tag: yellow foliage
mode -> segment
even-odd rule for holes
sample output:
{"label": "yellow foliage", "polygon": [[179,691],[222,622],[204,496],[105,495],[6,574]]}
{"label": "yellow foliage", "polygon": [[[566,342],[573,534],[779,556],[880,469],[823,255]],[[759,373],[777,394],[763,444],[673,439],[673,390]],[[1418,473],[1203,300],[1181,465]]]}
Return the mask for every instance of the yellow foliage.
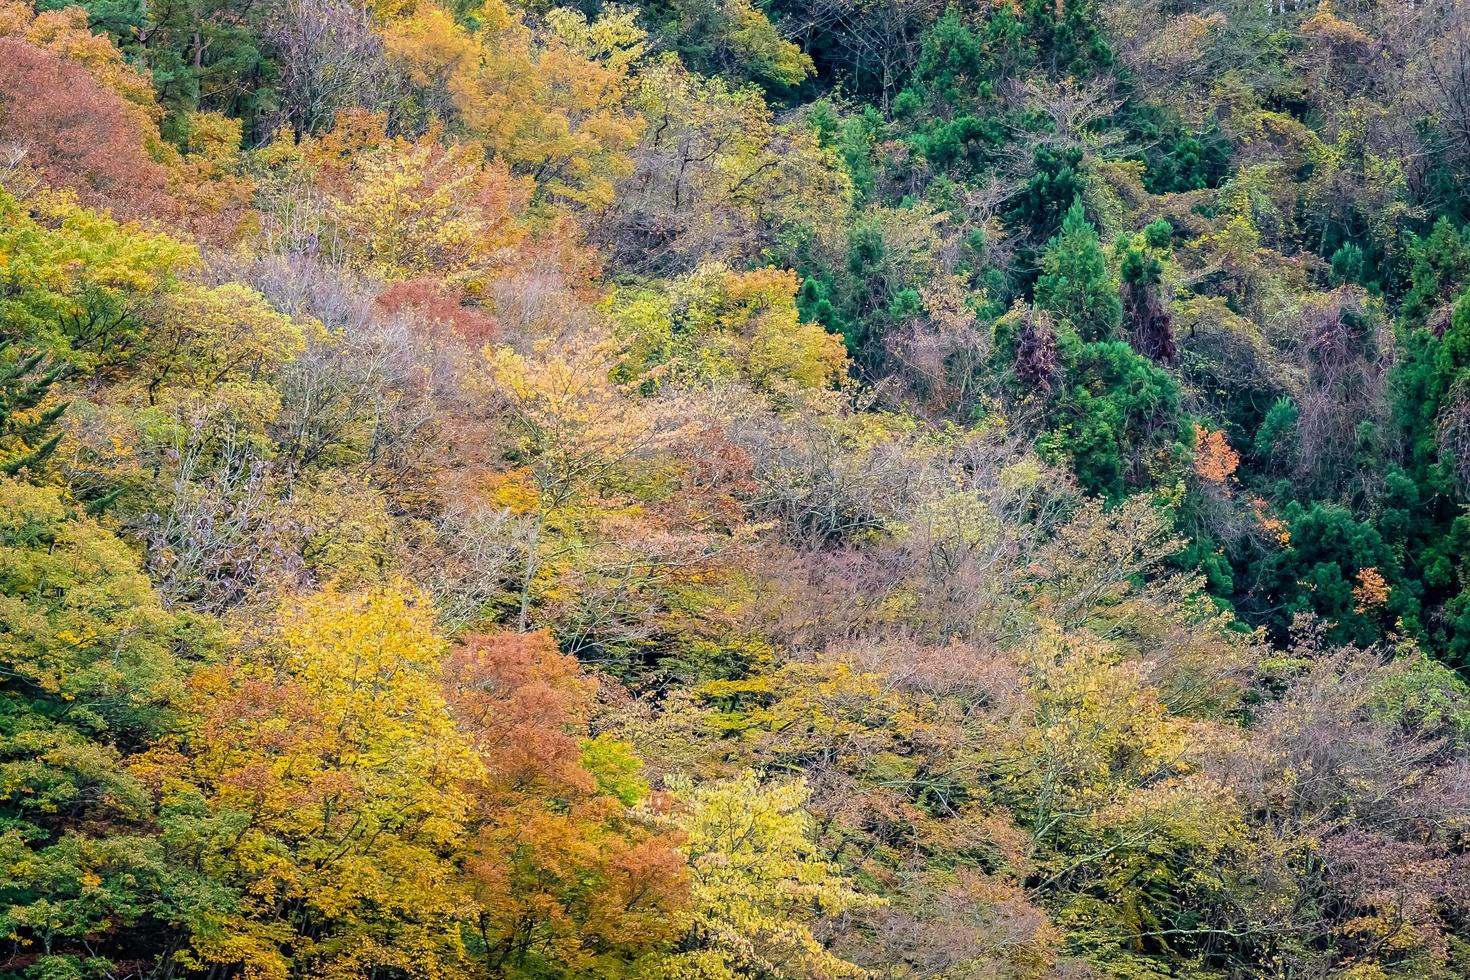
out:
{"label": "yellow foliage", "polygon": [[[274,216],[285,226],[320,223],[318,235],[337,248],[355,267],[381,278],[401,280],[432,276],[475,291],[511,262],[513,250],[527,235],[522,220],[530,189],[530,180],[512,177],[502,161],[488,159],[478,145],[388,137],[386,116],[353,111],[339,115],[331,130],[298,143],[280,137],[257,156],[268,169],[271,191],[282,198]],[[301,183],[311,186],[320,197],[300,192]]]}
{"label": "yellow foliage", "polygon": [[[478,763],[452,721],[439,686],[444,643],[435,633],[432,604],[405,585],[393,584],[363,593],[326,592],[287,601],[266,644],[233,664],[201,671],[194,679],[187,732],[176,750],[154,749],[135,769],[162,783],[166,801],[202,794],[216,810],[241,815],[231,843],[212,855],[212,873],[240,890],[240,907],[210,930],[199,931],[181,961],[193,968],[237,964],[259,977],[286,977],[288,968],[318,976],[356,976],[375,967],[393,967],[416,979],[465,976],[459,924],[470,908],[450,856],[463,835],[471,801],[464,788],[481,774]],[[330,943],[315,939],[327,922],[334,924]]]}
{"label": "yellow foliage", "polygon": [[847,354],[841,339],[818,324],[800,322],[795,303],[797,284],[795,272],[770,267],[740,273],[721,263],[707,263],[671,287],[666,296],[646,291],[630,291],[614,296],[606,305],[627,338],[631,354],[637,361],[623,363],[632,371],[655,371],[658,377],[697,379],[742,377],[767,390],[792,386],[803,389],[830,388],[846,374]]}
{"label": "yellow foliage", "polygon": [[687,927],[698,948],[669,958],[659,975],[678,980],[711,980],[763,973],[776,977],[857,977],[866,972],[825,948],[811,928],[815,919],[879,905],[879,899],[859,892],[817,853],[812,841],[815,827],[805,808],[810,793],[802,780],[764,784],[750,771],[725,782],[697,785],[679,776],[668,781],[677,802],[667,821],[684,834],[683,850],[690,864],[694,904]]}
{"label": "yellow foliage", "polygon": [[500,0],[487,0],[475,11],[480,29],[470,34],[445,8],[423,1],[405,16],[388,20],[383,29],[385,48],[418,85],[444,91],[466,129],[516,173],[534,176],[541,191],[552,199],[599,207],[611,204],[614,180],[632,170],[627,154],[641,134],[642,120],[625,106],[630,85],[628,68],[642,47],[643,37],[624,11],[591,23],[567,11],[550,19],[555,32],[535,39],[519,15]]}

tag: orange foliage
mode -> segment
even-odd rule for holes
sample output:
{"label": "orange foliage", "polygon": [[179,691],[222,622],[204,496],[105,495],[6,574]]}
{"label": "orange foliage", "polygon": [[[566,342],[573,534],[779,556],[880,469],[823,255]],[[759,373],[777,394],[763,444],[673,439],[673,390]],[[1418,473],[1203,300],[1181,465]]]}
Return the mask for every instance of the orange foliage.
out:
{"label": "orange foliage", "polygon": [[[621,795],[637,779],[629,770],[636,761],[619,743],[587,739],[587,720],[596,688],[572,658],[559,652],[547,633],[473,635],[454,650],[445,666],[448,702],[481,758],[487,775],[476,789],[481,827],[468,868],[481,907],[491,969],[499,971],[528,957],[549,955],[600,976],[613,972],[598,963],[635,959],[672,937],[674,912],[687,903],[686,871],[675,840],[636,821]],[[593,745],[615,761],[594,771],[588,761]]]}
{"label": "orange foliage", "polygon": [[463,290],[428,278],[391,282],[375,300],[379,309],[389,315],[406,315],[431,328],[446,330],[468,344],[478,347],[495,339],[499,328],[496,318],[468,301]]}
{"label": "orange foliage", "polygon": [[475,748],[485,756],[491,784],[498,790],[525,790],[533,787],[570,796],[584,796],[596,790],[591,776],[580,764],[580,746],[571,731],[584,727],[596,685],[582,675],[575,660],[559,652],[546,633],[510,633],[470,636],[451,653],[444,672],[450,680],[449,703],[463,727],[470,733]]}
{"label": "orange foliage", "polygon": [[1219,430],[1208,430],[1196,424],[1194,428],[1196,439],[1194,466],[1196,474],[1207,483],[1224,484],[1232,478],[1240,463],[1240,457],[1229,445],[1224,433]]}
{"label": "orange foliage", "polygon": [[1251,506],[1252,512],[1263,530],[1275,540],[1279,546],[1286,547],[1290,544],[1291,538],[1290,530],[1284,520],[1267,513],[1267,504],[1263,499],[1256,497],[1251,500]]}
{"label": "orange foliage", "polygon": [[1391,588],[1380,572],[1372,566],[1360,570],[1357,577],[1358,583],[1352,590],[1355,601],[1355,611],[1361,614],[1385,604],[1388,600]]}

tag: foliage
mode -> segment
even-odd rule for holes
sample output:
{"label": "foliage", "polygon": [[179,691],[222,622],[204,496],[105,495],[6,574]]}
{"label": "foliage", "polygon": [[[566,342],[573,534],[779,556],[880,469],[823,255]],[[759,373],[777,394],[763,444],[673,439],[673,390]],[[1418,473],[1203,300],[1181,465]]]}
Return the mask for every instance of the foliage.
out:
{"label": "foliage", "polygon": [[0,973],[24,978],[398,978],[498,980],[1053,977],[1454,977],[1470,975],[1470,563],[1470,121],[1470,18],[1456,3],[1218,6],[1080,0],[945,4],[929,0],[650,0],[642,5],[314,0],[0,2],[0,923]]}

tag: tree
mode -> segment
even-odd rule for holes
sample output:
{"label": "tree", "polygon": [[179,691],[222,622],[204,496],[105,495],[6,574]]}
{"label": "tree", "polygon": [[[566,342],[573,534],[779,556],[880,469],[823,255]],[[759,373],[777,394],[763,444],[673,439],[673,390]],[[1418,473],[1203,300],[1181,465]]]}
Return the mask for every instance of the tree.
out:
{"label": "tree", "polygon": [[1178,351],[1172,329],[1172,316],[1162,284],[1162,265],[1156,257],[1138,249],[1128,248],[1124,253],[1120,270],[1122,285],[1120,293],[1124,319],[1129,331],[1130,341],[1136,349],[1153,360],[1172,363]]}
{"label": "tree", "polygon": [[465,864],[479,912],[477,952],[492,975],[557,970],[563,975],[636,976],[671,940],[687,900],[686,870],[672,838],[659,832],[633,810],[649,792],[639,776],[640,763],[626,744],[606,736],[590,737],[587,724],[594,687],[572,658],[559,652],[546,633],[474,635],[455,648],[446,664],[449,704],[485,768],[485,779],[474,787],[474,838]]}
{"label": "tree", "polygon": [[297,137],[323,129],[340,113],[350,109],[380,110],[395,81],[384,53],[384,43],[367,8],[338,0],[290,0],[275,6],[263,27],[263,38],[276,48],[281,74],[282,115]]}
{"label": "tree", "polygon": [[184,707],[188,723],[133,766],[162,799],[169,861],[201,869],[230,899],[192,910],[177,921],[180,962],[190,970],[235,965],[267,975],[316,975],[393,968],[412,976],[464,976],[467,970],[462,929],[473,923],[470,899],[454,861],[471,807],[470,785],[484,771],[453,722],[439,680],[445,643],[436,635],[430,603],[399,582],[356,594],[329,590],[283,602],[261,644],[193,675]]}
{"label": "tree", "polygon": [[765,390],[829,388],[843,376],[848,358],[839,338],[827,332],[820,323],[798,322],[795,274],[770,267],[738,274],[722,264],[710,263],[672,284],[667,295],[641,291],[614,298],[612,309],[632,347],[626,369],[636,375],[655,372],[661,383],[697,383],[701,379],[740,377]]}
{"label": "tree", "polygon": [[97,81],[84,66],[13,38],[0,37],[0,147],[11,169],[30,174],[42,185],[76,192],[84,204],[109,208],[124,216],[167,215],[176,207],[166,190],[168,171],[150,156],[137,108]]}
{"label": "tree", "polygon": [[[600,497],[641,460],[650,459],[668,440],[676,420],[657,406],[639,402],[631,385],[610,378],[619,344],[610,338],[583,335],[564,348],[556,349],[549,340],[541,342],[526,356],[504,346],[489,353],[490,378],[506,409],[516,440],[515,450],[530,476],[531,499],[525,507],[533,517],[519,589],[519,626],[528,628],[534,594],[548,554],[564,554],[575,540],[579,507],[596,507]],[[559,547],[545,538],[561,524],[565,541]]]}
{"label": "tree", "polygon": [[272,171],[264,190],[279,197],[278,228],[270,230],[287,244],[302,248],[325,239],[331,249],[361,272],[392,280],[411,280],[431,274],[446,276],[456,288],[482,295],[494,273],[505,271],[527,231],[523,222],[531,182],[511,177],[502,161],[489,159],[479,146],[389,137],[387,115],[354,110],[338,116],[332,129],[296,144],[282,141],[268,150]]}
{"label": "tree", "polygon": [[626,154],[638,140],[642,121],[628,106],[630,62],[642,51],[643,37],[627,16],[612,15],[589,26],[581,15],[565,12],[550,21],[551,31],[534,38],[517,11],[498,0],[477,7],[478,31],[468,32],[446,9],[424,0],[405,17],[390,19],[384,26],[384,42],[390,58],[405,69],[412,83],[429,92],[432,105],[452,110],[464,126],[517,174],[533,176],[540,192],[551,199],[600,208],[611,202],[613,182],[632,169]]}
{"label": "tree", "polygon": [[1089,490],[1118,498],[1130,488],[1145,485],[1151,476],[1175,470],[1187,435],[1177,384],[1171,376],[1121,341],[1078,344],[1074,338],[1063,344],[1062,358],[1069,384],[1055,396],[1055,428],[1041,437],[1038,444],[1044,451],[1064,453],[1082,485]]}
{"label": "tree", "polygon": [[641,270],[687,269],[702,259],[741,263],[758,259],[762,249],[776,244],[784,233],[806,227],[829,239],[839,233],[851,184],[831,149],[821,146],[812,132],[800,126],[780,123],[757,89],[694,74],[669,57],[644,67],[632,98],[647,122],[617,203],[592,224],[594,238],[610,247],[619,261]]}
{"label": "tree", "polygon": [[669,788],[678,802],[668,821],[686,836],[682,847],[691,867],[693,906],[688,927],[693,951],[674,955],[662,966],[661,975],[682,980],[710,980],[765,974],[776,976],[859,976],[863,971],[824,948],[812,928],[814,921],[876,904],[877,900],[856,890],[812,847],[812,820],[804,808],[809,792],[801,780],[765,785],[749,771],[724,783],[697,785],[686,779],[671,779]]}
{"label": "tree", "polygon": [[1042,258],[1042,274],[1035,287],[1037,305],[1066,320],[1085,341],[1102,341],[1114,339],[1122,321],[1123,312],[1117,289],[1107,269],[1106,259],[1095,230],[1087,220],[1080,198],[1074,200],[1064,219],[1059,233],[1048,242]]}
{"label": "tree", "polygon": [[749,79],[779,89],[797,86],[815,71],[812,60],[802,49],[783,36],[761,8],[745,0],[716,3],[699,0],[679,0],[671,5],[666,32],[672,39],[671,47],[680,52],[685,62],[705,74]]}
{"label": "tree", "polygon": [[81,371],[119,370],[136,358],[148,328],[149,305],[177,288],[180,276],[199,261],[195,249],[164,233],[146,231],[85,209],[66,196],[43,195],[24,204],[0,190],[0,253],[7,258],[0,270],[0,313],[9,331],[28,347],[59,357]]}
{"label": "tree", "polygon": [[66,372],[66,366],[60,362],[43,366],[46,357],[42,354],[21,355],[14,351],[12,342],[0,341],[0,474],[15,476],[23,471],[33,471],[54,453],[62,438],[62,433],[52,431],[69,405],[63,401],[46,405],[53,388]]}
{"label": "tree", "polygon": [[172,866],[156,828],[159,814],[143,782],[129,769],[151,742],[173,728],[190,661],[209,647],[210,623],[165,612],[129,546],[49,488],[30,486],[0,475],[0,619],[7,635],[0,661],[0,845],[9,870],[0,884],[0,919],[16,962],[33,964],[30,975],[101,976],[121,962],[154,955],[153,939],[190,904],[187,894],[204,895],[212,889],[193,868]]}

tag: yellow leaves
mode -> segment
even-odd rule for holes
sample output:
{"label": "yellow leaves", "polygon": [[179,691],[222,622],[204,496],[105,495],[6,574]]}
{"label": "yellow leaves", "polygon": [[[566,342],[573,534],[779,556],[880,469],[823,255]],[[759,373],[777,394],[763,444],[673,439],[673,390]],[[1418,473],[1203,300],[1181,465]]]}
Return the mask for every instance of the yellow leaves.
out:
{"label": "yellow leaves", "polygon": [[1083,791],[1108,796],[1132,785],[1171,773],[1183,764],[1189,742],[1187,725],[1170,715],[1138,664],[1123,659],[1103,641],[1085,632],[1067,633],[1047,623],[1025,655],[1033,676],[1036,727],[1030,741],[1045,766],[1055,767]]}
{"label": "yellow leaves", "polygon": [[[330,590],[286,601],[262,644],[229,665],[201,670],[195,677],[186,733],[177,754],[155,750],[155,771],[173,773],[216,807],[245,818],[213,872],[242,894],[239,913],[223,930],[199,933],[190,955],[202,964],[236,964],[269,976],[286,960],[318,976],[355,975],[375,964],[396,964],[415,976],[461,976],[460,922],[471,908],[449,855],[463,838],[472,803],[465,788],[481,777],[482,769],[450,715],[441,687],[441,659],[445,651],[427,598],[399,582],[357,593]],[[282,915],[285,901],[297,911]]]}
{"label": "yellow leaves", "polygon": [[691,867],[695,904],[690,916],[690,932],[703,950],[673,957],[666,974],[675,977],[730,976],[729,968],[769,972],[775,976],[863,976],[864,971],[827,950],[811,928],[815,920],[881,904],[876,897],[859,893],[833,865],[820,858],[812,842],[814,823],[805,808],[810,794],[803,780],[762,784],[754,773],[747,772],[729,781],[697,785],[682,776],[670,779],[668,788],[677,802],[666,820],[684,834],[683,850]]}
{"label": "yellow leaves", "polygon": [[596,20],[590,21],[581,11],[562,7],[555,8],[546,15],[547,25],[570,49],[583,58],[602,62],[619,72],[631,68],[647,51],[648,36],[637,24],[638,8],[607,5]]}
{"label": "yellow leaves", "polygon": [[1355,602],[1355,611],[1360,614],[1367,613],[1386,604],[1390,595],[1390,587],[1381,573],[1373,566],[1359,570],[1357,577],[1357,584],[1351,589]]}
{"label": "yellow leaves", "polygon": [[638,153],[639,167],[636,180],[628,182],[642,212],[657,215],[678,238],[667,247],[695,261],[724,256],[742,264],[759,256],[770,229],[803,225],[822,240],[834,242],[848,230],[851,180],[831,149],[822,146],[809,127],[779,123],[757,89],[732,87],[720,78],[705,78],[687,70],[672,53],[639,71],[636,104],[650,125]]}
{"label": "yellow leaves", "polygon": [[416,144],[397,138],[353,154],[342,189],[332,198],[331,215],[341,229],[343,250],[360,266],[388,279],[405,279],[432,274],[473,289],[482,288],[490,272],[509,263],[510,249],[526,234],[517,220],[526,200],[525,182],[512,179],[501,163],[485,160],[481,152],[469,146],[437,147],[431,140]]}
{"label": "yellow leaves", "polygon": [[994,541],[1000,529],[997,519],[988,505],[973,493],[950,492],[939,498],[922,502],[910,523],[911,528],[920,529],[937,539],[958,541],[971,548],[986,546]]}
{"label": "yellow leaves", "polygon": [[243,173],[241,153],[242,122],[219,113],[192,112],[186,116],[187,140],[186,152],[169,174],[169,192],[180,203],[188,225],[204,237],[215,240],[228,237],[220,232],[233,232],[235,225],[230,219],[238,219],[248,207],[255,183]]}
{"label": "yellow leaves", "polygon": [[536,40],[518,15],[499,0],[488,0],[476,11],[479,28],[473,35],[460,26],[448,11],[432,3],[418,3],[412,13],[384,24],[384,44],[391,58],[406,67],[417,85],[445,90],[466,127],[517,173],[534,175],[542,191],[551,198],[597,207],[611,203],[613,181],[632,169],[627,154],[641,133],[641,118],[625,108],[629,66],[641,53],[643,39],[629,12],[615,9],[593,23],[570,11],[556,11],[550,18],[554,33]]}
{"label": "yellow leaves", "polygon": [[522,451],[530,456],[542,507],[554,508],[599,485],[636,458],[647,455],[664,442],[668,434],[657,411],[609,378],[621,347],[612,338],[582,335],[566,343],[538,342],[526,356],[506,346],[486,352],[493,389],[504,398],[518,435]]}
{"label": "yellow leaves", "polygon": [[723,4],[725,15],[733,21],[728,38],[732,50],[741,61],[749,65],[751,71],[779,84],[794,86],[799,84],[815,72],[813,61],[800,47],[782,37],[765,13],[748,0],[726,0]]}
{"label": "yellow leaves", "polygon": [[440,761],[453,739],[435,672],[445,645],[436,635],[432,607],[426,598],[398,585],[349,596],[329,591],[288,603],[282,612],[280,666],[313,697],[331,729],[340,733],[356,765],[371,766],[408,762],[421,752],[420,762]]}
{"label": "yellow leaves", "polygon": [[488,158],[482,144],[443,141],[437,128],[418,141],[388,136],[386,115],[354,111],[339,114],[331,130],[296,142],[285,133],[255,155],[265,169],[261,194],[272,202],[267,211],[268,235],[288,237],[308,233],[325,240],[358,271],[390,280],[432,278],[474,293],[482,292],[492,277],[512,266],[514,249],[528,236],[523,219],[534,181],[512,176],[503,160]]}
{"label": "yellow leaves", "polygon": [[273,309],[257,291],[233,281],[213,288],[187,284],[169,297],[160,320],[150,332],[150,347],[159,353],[153,365],[153,388],[166,382],[180,384],[195,392],[207,391],[230,380],[267,378],[304,351],[306,345],[303,327]]}
{"label": "yellow leaves", "polygon": [[509,510],[512,514],[523,515],[533,513],[538,509],[540,500],[533,476],[528,470],[519,469],[493,475],[487,480],[483,490],[487,501],[493,506]]}
{"label": "yellow leaves", "polygon": [[818,324],[800,322],[795,304],[797,285],[795,272],[768,267],[739,273],[722,263],[706,263],[671,287],[666,296],[645,291],[619,294],[607,304],[638,362],[630,366],[633,371],[663,368],[657,376],[696,380],[742,376],[762,388],[779,390],[787,385],[803,389],[829,388],[840,381],[846,371],[847,355],[841,340]]}

